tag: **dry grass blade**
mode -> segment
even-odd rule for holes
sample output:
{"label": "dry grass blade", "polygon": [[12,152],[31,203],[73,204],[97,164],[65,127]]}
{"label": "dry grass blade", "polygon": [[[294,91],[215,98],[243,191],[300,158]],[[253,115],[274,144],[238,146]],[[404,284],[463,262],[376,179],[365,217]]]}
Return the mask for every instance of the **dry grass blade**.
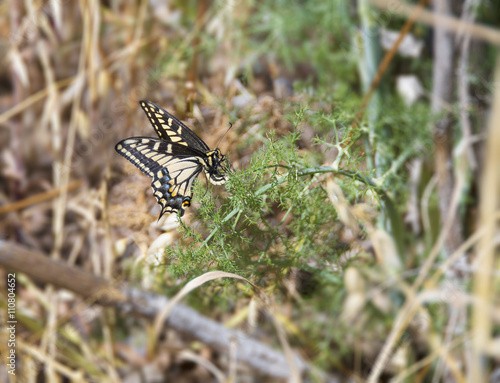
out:
{"label": "dry grass blade", "polygon": [[[218,279],[225,278],[231,278],[244,281],[249,284],[258,292],[260,289],[247,279],[236,274],[219,271],[210,271],[190,281],[177,293],[159,313],[155,320],[153,333],[154,335],[154,342],[158,339],[161,331],[162,331],[164,324],[175,305],[179,303],[182,299],[192,291],[207,282]],[[275,327],[277,331],[280,342],[284,348],[291,372],[290,382],[301,382],[300,369],[297,367],[294,355],[286,338],[286,333],[281,324],[271,312],[271,316]],[[264,304],[270,309],[272,309],[265,295],[261,293],[260,296],[264,298]],[[155,346],[153,343],[152,350]]]}
{"label": "dry grass blade", "polygon": [[[4,214],[15,211],[20,210],[25,208],[51,199],[60,195],[61,192],[61,188],[57,188],[49,191],[32,196],[16,202],[7,204],[0,207],[0,214]],[[74,181],[67,185],[66,191],[68,192],[76,189],[80,187],[83,183],[83,181],[79,180],[78,181]]]}
{"label": "dry grass blade", "polygon": [[[500,45],[500,31],[486,26],[470,23],[451,17],[439,16],[430,11],[423,10],[420,14],[416,21],[424,23],[431,26],[437,24],[441,27],[460,35],[461,34],[469,34],[474,38],[481,39],[489,43],[496,45]],[[399,0],[368,0],[372,5],[385,10],[409,17],[414,13],[417,7],[403,2]]]}
{"label": "dry grass blade", "polygon": [[[407,368],[401,372],[391,380],[391,383],[399,383],[407,381],[408,378],[416,374],[420,370],[433,363],[440,357],[440,350],[436,349],[425,357]],[[461,338],[455,338],[450,345],[449,350],[450,351],[460,346],[465,340]]]}
{"label": "dry grass blade", "polygon": [[216,366],[208,360],[188,350],[184,350],[180,352],[179,359],[193,362],[202,366],[212,373],[219,383],[224,383],[228,382],[223,372]]}
{"label": "dry grass blade", "polygon": [[[5,122],[19,114],[37,102],[45,98],[49,91],[48,87],[35,93],[31,95],[10,109],[6,111],[0,115],[0,124]],[[71,84],[75,79],[74,77],[70,77],[59,81],[55,83],[55,87],[62,88]]]}
{"label": "dry grass blade", "polygon": [[38,348],[24,342],[20,342],[20,349],[24,352],[33,356],[35,360],[41,363],[45,363],[49,365],[56,371],[73,382],[85,382],[85,375],[83,371],[75,370],[55,360],[55,359]]}
{"label": "dry grass blade", "polygon": [[460,197],[465,180],[465,174],[459,174],[456,181],[452,197],[449,206],[449,213],[446,218],[445,223],[436,241],[420,271],[416,280],[413,284],[406,298],[406,302],[399,312],[397,317],[394,322],[394,325],[370,374],[368,382],[374,383],[378,381],[381,374],[398,340],[410,322],[417,309],[416,294],[429,274],[444,244],[446,238],[454,222]]}
{"label": "dry grass blade", "polygon": [[[480,221],[484,230],[484,234],[479,240],[475,263],[477,267],[474,277],[474,291],[477,301],[474,306],[472,324],[472,336],[473,358],[471,366],[473,380],[478,382],[488,380],[483,359],[492,340],[492,322],[489,313],[491,308],[495,304],[493,278],[491,271],[495,269],[495,261],[498,257],[495,244],[495,238],[498,234],[498,224],[497,213],[500,206],[500,175],[497,167],[500,162],[500,112],[500,90],[498,86],[494,88],[492,111],[489,122],[485,161],[482,182],[480,210]],[[500,83],[500,55],[496,57],[495,82]]]}
{"label": "dry grass blade", "polygon": [[255,288],[257,288],[250,281],[236,274],[219,271],[212,271],[195,278],[189,282],[170,300],[168,305],[166,305],[156,318],[154,326],[154,335],[157,340],[166,320],[170,314],[174,306],[177,304],[192,291],[199,287],[205,283],[214,280],[224,278],[230,278],[242,280],[250,284]]}

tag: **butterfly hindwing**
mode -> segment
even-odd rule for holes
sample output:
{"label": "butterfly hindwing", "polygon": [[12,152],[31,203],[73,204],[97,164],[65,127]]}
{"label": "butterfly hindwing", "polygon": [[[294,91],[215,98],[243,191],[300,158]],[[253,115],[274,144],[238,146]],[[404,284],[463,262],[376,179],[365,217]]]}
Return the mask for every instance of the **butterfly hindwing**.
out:
{"label": "butterfly hindwing", "polygon": [[155,197],[162,208],[160,219],[163,214],[179,211],[181,216],[184,214],[184,209],[190,205],[192,196],[192,184],[203,168],[203,163],[197,153],[188,147],[159,139],[144,137],[134,137],[120,141],[115,148],[117,152],[137,167],[144,173],[153,179],[151,186]]}
{"label": "butterfly hindwing", "polygon": [[187,146],[202,153],[207,153],[210,149],[199,137],[180,121],[175,117],[159,106],[149,101],[142,100],[139,102],[141,107],[144,111],[159,137],[164,140],[173,142],[182,145]]}

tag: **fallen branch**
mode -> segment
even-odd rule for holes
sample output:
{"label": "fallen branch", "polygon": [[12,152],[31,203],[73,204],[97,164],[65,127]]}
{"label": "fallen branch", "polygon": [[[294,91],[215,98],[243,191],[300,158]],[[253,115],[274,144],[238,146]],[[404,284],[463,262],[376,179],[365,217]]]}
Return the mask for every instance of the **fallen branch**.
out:
{"label": "fallen branch", "polygon": [[[42,283],[50,283],[56,287],[69,290],[92,302],[114,307],[123,314],[141,316],[152,322],[168,303],[170,299],[164,296],[128,287],[118,287],[103,278],[69,265],[61,261],[51,259],[42,253],[0,239],[0,265],[6,269],[21,272]],[[227,354],[236,347],[236,359],[240,362],[244,363],[263,374],[277,378],[286,378],[290,376],[290,370],[285,356],[280,352],[248,336],[240,331],[228,329],[222,325],[201,315],[194,310],[181,304],[176,304],[164,324],[184,335],[196,339],[221,352]],[[295,366],[299,371],[304,372],[309,368],[305,362],[297,356],[295,360]]]}

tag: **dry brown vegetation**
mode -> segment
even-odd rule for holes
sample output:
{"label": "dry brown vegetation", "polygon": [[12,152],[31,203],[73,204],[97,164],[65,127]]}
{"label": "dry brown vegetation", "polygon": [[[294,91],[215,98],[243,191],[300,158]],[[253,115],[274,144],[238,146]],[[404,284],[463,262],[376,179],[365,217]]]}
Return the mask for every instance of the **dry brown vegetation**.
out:
{"label": "dry brown vegetation", "polygon": [[[297,8],[243,0],[178,3],[117,1],[108,2],[52,0],[0,3],[2,64],[0,77],[0,354],[4,363],[15,348],[15,366],[0,366],[0,382],[182,382],[367,381],[458,382],[500,381],[500,317],[498,235],[500,196],[500,88],[500,62],[490,51],[500,44],[498,25],[480,26],[470,2],[454,10],[446,0],[434,1],[441,20],[423,6],[381,1],[333,2],[329,11],[348,9],[350,28],[321,37],[326,21],[312,14],[304,33],[278,34],[308,16],[293,14]],[[199,192],[181,225],[174,213],[158,221],[159,208],[150,190],[151,180],[115,153],[114,146],[122,138],[155,134],[137,103],[148,98],[180,118],[213,148],[233,122],[219,148],[229,154],[236,173],[247,170],[261,148],[278,153],[273,140],[299,133],[289,154],[283,152],[272,175],[261,173],[252,185],[243,178],[230,189],[208,187],[201,175]],[[368,46],[377,35],[356,36],[357,27],[371,28],[371,16],[362,9],[369,4],[398,27],[401,37],[437,26],[425,41],[428,50],[416,59],[398,60],[396,42],[380,61]],[[164,250],[200,248],[217,253],[223,246],[210,248],[210,240],[226,229],[232,225],[235,242],[246,246],[244,235],[257,251],[232,269],[215,256],[170,270],[163,265],[178,259]],[[397,70],[411,70],[420,59],[428,88],[415,108],[378,103],[385,86],[394,101]],[[214,194],[217,208],[229,206],[223,215],[205,220],[200,203]],[[284,183],[283,200],[310,201],[315,211],[287,209],[277,191],[265,192]],[[15,290],[15,346],[9,344],[9,293]],[[259,219],[245,213],[262,194],[267,205]],[[405,123],[409,128],[403,133],[386,127]],[[317,237],[305,244],[308,226]],[[194,293],[192,307],[179,301]],[[422,128],[419,112],[429,113]],[[236,251],[227,257],[245,257]],[[293,50],[304,53],[298,60]],[[198,243],[196,235],[209,240]],[[337,95],[352,95],[340,101]]]}

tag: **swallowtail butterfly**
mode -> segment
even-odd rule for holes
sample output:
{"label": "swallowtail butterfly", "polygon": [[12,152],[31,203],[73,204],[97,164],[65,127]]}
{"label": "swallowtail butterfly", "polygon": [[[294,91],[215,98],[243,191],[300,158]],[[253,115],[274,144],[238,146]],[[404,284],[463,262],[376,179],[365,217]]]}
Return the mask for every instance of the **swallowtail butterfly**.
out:
{"label": "swallowtail butterfly", "polygon": [[143,100],[139,102],[160,139],[148,137],[133,137],[122,140],[116,144],[115,150],[153,180],[151,185],[156,199],[161,206],[160,218],[166,213],[177,211],[183,217],[185,208],[191,206],[192,186],[194,181],[203,169],[208,179],[212,184],[219,185],[223,184],[227,181],[229,168],[226,163],[227,159],[218,148],[211,150],[203,140],[176,118],[165,110],[152,102]]}

